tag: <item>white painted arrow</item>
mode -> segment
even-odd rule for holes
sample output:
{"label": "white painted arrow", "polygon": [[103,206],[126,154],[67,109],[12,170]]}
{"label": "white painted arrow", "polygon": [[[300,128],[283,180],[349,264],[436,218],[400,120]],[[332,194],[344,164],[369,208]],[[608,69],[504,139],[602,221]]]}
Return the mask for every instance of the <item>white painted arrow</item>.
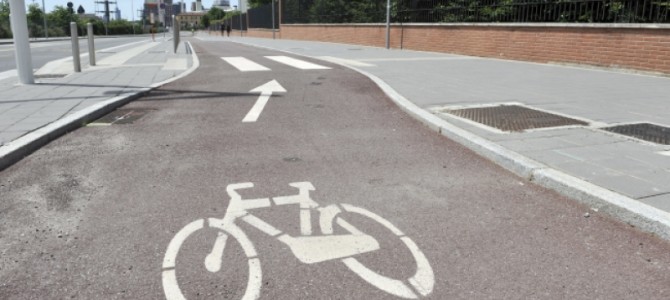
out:
{"label": "white painted arrow", "polygon": [[269,82],[254,89],[249,92],[254,93],[259,93],[261,94],[258,99],[254,105],[244,118],[242,122],[256,122],[265,106],[269,100],[273,92],[287,92],[275,79]]}

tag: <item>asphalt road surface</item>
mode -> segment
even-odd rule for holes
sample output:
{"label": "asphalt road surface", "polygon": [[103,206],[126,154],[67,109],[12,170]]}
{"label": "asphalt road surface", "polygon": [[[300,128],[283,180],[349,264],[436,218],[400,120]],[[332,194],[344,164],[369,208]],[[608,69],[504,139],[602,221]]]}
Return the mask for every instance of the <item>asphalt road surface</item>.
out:
{"label": "asphalt road surface", "polygon": [[[670,299],[670,244],[611,219],[552,192],[530,184],[425,127],[399,110],[370,80],[350,70],[326,63],[292,56],[330,69],[299,69],[280,62],[286,54],[228,43],[192,41],[202,64],[196,72],[124,107],[126,116],[142,117],[88,126],[60,138],[0,173],[0,299],[180,299],[238,299],[258,296],[262,299],[391,299],[396,298],[475,299]],[[270,82],[274,92],[249,92]],[[245,69],[264,67],[269,70],[241,72],[233,64]]]}

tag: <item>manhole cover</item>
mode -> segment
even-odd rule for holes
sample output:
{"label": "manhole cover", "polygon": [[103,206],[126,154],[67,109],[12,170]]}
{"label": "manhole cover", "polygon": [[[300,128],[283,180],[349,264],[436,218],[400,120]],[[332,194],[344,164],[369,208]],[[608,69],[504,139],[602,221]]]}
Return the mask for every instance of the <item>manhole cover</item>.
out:
{"label": "manhole cover", "polygon": [[140,108],[135,109],[119,109],[112,112],[95,121],[88,124],[88,125],[93,126],[100,126],[120,124],[130,124],[147,114],[148,112],[154,109]]}
{"label": "manhole cover", "polygon": [[587,125],[586,122],[561,116],[516,105],[502,105],[502,106],[470,108],[451,110],[445,110],[445,112],[505,131],[513,131],[518,132],[530,129],[541,128],[555,127],[573,125]]}
{"label": "manhole cover", "polygon": [[622,125],[604,128],[602,129],[612,132],[620,134],[637,138],[643,140],[660,144],[670,145],[670,128],[648,123],[640,123],[634,124]]}
{"label": "manhole cover", "polygon": [[62,78],[67,76],[67,74],[41,74],[37,75],[34,75],[34,78],[37,79],[47,79]]}

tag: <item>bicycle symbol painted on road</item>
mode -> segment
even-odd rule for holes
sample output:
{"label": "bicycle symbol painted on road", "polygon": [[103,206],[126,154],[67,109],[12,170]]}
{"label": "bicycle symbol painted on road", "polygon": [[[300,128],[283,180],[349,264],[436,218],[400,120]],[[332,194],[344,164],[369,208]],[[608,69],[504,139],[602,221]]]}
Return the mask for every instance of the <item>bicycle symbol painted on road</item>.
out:
{"label": "bicycle symbol painted on road", "polygon": [[[179,286],[176,273],[176,259],[183,242],[196,231],[209,227],[217,230],[218,234],[211,251],[204,259],[205,268],[212,273],[218,272],[223,266],[223,254],[228,240],[231,236],[240,244],[248,260],[249,277],[243,299],[256,299],[260,297],[262,278],[261,264],[253,243],[235,222],[239,219],[286,244],[299,261],[306,264],[312,264],[339,259],[352,271],[365,281],[379,289],[396,296],[409,299],[414,299],[428,295],[433,291],[434,277],[433,271],[426,257],[413,241],[387,220],[365,209],[346,204],[332,205],[322,207],[310,197],[310,192],[316,190],[310,182],[296,182],[288,184],[300,190],[297,195],[255,199],[243,199],[237,190],[254,187],[254,183],[240,183],[228,185],[226,189],[231,200],[223,219],[214,218],[200,219],[192,222],[183,227],[173,238],[169,244],[163,262],[162,282],[166,299],[185,299]],[[358,261],[354,256],[379,250],[380,245],[375,238],[361,231],[337,215],[344,211],[374,220],[398,237],[409,250],[416,264],[417,270],[413,276],[404,280],[390,278],[375,272]],[[248,212],[251,210],[270,207],[274,202],[275,206],[297,204],[300,208],[300,236],[290,236]],[[313,234],[311,223],[311,211],[318,211],[320,234]],[[339,225],[348,234],[334,234],[334,224]]]}

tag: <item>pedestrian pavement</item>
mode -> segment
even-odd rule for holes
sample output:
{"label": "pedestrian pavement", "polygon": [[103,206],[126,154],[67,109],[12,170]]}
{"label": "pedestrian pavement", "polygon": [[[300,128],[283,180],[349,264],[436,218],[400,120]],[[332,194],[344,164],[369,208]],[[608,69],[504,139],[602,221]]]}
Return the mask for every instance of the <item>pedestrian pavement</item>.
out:
{"label": "pedestrian pavement", "polygon": [[173,52],[173,40],[158,38],[154,42],[149,38],[145,40],[103,50],[96,50],[96,65],[90,67],[88,53],[81,55],[82,72],[74,72],[72,57],[50,62],[34,72],[36,84],[20,85],[15,72],[6,72],[0,78],[0,169],[4,168],[57,136],[95,119],[160,85],[183,76],[197,67],[197,58],[185,43],[180,43],[177,53]]}
{"label": "pedestrian pavement", "polygon": [[[196,39],[212,42],[233,42],[273,49],[327,61],[351,68],[369,77],[404,110],[433,129],[534,183],[556,190],[589,206],[592,210],[606,213],[670,240],[670,145],[656,144],[602,130],[604,126],[642,122],[670,126],[670,77],[581,67],[531,63],[496,59],[330,43],[239,37],[224,37],[201,34]],[[36,72],[40,77],[35,85],[18,85],[16,75],[0,79],[0,170],[57,136],[82,124],[90,121],[167,81],[178,79],[198,67],[197,57],[182,42],[176,55],[171,52],[172,42],[168,40],[146,41],[96,53],[97,66],[87,66],[88,57],[82,55],[83,71],[79,73],[72,72],[72,61],[65,59],[48,64]],[[587,125],[557,127],[519,132],[505,132],[450,114],[449,110],[496,105],[516,104],[584,121]]]}
{"label": "pedestrian pavement", "polygon": [[[670,145],[659,144],[603,130],[602,128],[614,125],[645,122],[670,127],[670,78],[656,74],[643,74],[625,70],[600,69],[592,67],[534,63],[440,53],[424,52],[319,42],[240,37],[199,36],[202,41],[228,41],[277,50],[328,61],[349,67],[369,76],[404,109],[432,128],[461,143],[523,177],[572,197],[590,206],[592,210],[610,214],[632,224],[670,238]],[[457,109],[492,106],[497,104],[519,105],[587,122],[582,126],[566,126],[515,132],[504,132],[446,112]],[[644,214],[645,222],[639,222],[640,216]]]}

